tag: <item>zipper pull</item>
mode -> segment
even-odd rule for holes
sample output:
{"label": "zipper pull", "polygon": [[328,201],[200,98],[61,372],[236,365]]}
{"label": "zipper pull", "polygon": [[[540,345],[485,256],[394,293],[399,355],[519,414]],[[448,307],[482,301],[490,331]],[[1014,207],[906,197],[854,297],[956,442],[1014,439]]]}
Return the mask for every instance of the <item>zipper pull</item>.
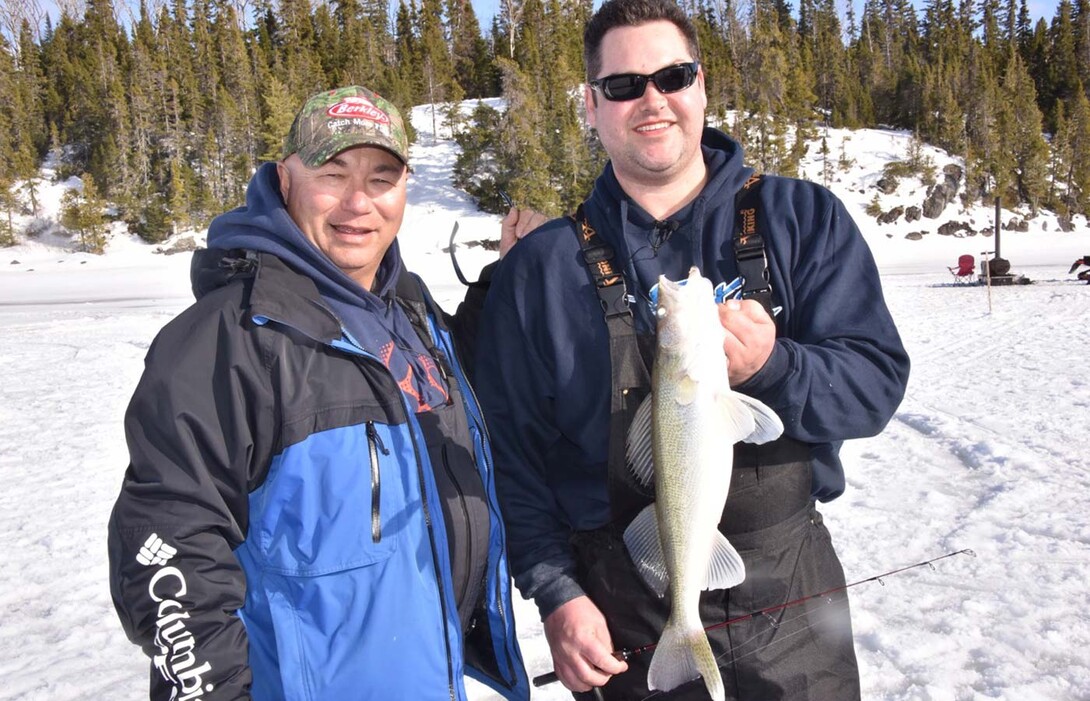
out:
{"label": "zipper pull", "polygon": [[385,446],[381,438],[376,429],[373,421],[368,421],[366,425],[369,442],[373,442],[384,455],[388,456],[390,452]]}
{"label": "zipper pull", "polygon": [[380,474],[378,453],[380,449],[384,455],[389,455],[389,451],[384,445],[372,421],[367,421],[366,426],[366,433],[368,441],[368,451],[370,460],[371,478],[371,494],[372,498],[371,519],[372,541],[377,544],[381,541],[380,489]]}

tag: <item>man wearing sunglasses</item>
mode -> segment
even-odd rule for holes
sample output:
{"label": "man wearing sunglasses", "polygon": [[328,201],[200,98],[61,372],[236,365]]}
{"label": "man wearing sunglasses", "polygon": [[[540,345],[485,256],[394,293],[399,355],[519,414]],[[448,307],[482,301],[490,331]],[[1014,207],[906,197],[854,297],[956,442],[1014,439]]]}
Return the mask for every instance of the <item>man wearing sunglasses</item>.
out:
{"label": "man wearing sunglasses", "polygon": [[[678,281],[695,265],[716,285],[748,276],[741,289],[759,294],[719,305],[731,385],[774,409],[786,427],[783,438],[762,446],[736,445],[730,491],[719,527],[741,554],[748,576],[735,588],[702,592],[701,611],[729,700],[859,700],[860,688],[846,594],[841,591],[797,605],[788,602],[844,586],[844,574],[815,503],[836,498],[846,486],[838,451],[842,440],[880,433],[902,399],[910,365],[883,296],[873,257],[843,204],[825,188],[804,181],[767,175],[739,207],[753,170],[743,165],[740,144],[705,124],[706,94],[695,29],[672,0],[608,0],[592,17],[585,32],[586,116],[611,159],[576,216],[554,220],[523,240],[499,266],[488,297],[478,349],[477,388],[492,431],[500,499],[516,585],[539,606],[558,678],[580,698],[639,699],[650,696],[647,669],[669,613],[669,599],[659,599],[645,584],[628,555],[621,535],[633,516],[654,498],[631,485],[623,445],[634,408],[650,390],[648,354],[655,328],[650,292],[661,274]],[[749,211],[764,244],[736,256],[736,209]],[[705,684],[692,673],[691,680],[654,698],[708,699]],[[770,612],[728,625],[716,625],[757,611]],[[747,274],[752,256],[768,265]]]}

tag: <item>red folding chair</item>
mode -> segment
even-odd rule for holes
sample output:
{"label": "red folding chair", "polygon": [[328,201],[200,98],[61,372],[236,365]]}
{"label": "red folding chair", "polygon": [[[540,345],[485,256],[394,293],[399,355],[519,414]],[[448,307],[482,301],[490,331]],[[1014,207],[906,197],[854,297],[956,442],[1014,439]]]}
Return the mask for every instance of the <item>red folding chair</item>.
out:
{"label": "red folding chair", "polygon": [[976,281],[975,258],[969,254],[963,254],[958,259],[958,265],[955,267],[947,267],[953,276],[956,283],[972,283]]}

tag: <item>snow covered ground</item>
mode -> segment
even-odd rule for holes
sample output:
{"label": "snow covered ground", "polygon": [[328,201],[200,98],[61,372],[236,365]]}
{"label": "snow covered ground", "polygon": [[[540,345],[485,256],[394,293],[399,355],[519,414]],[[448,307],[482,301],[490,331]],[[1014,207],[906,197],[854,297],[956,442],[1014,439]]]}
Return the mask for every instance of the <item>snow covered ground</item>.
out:
{"label": "snow covered ground", "polygon": [[[1090,700],[1090,435],[1090,377],[1087,347],[1090,289],[1066,273],[1073,260],[1090,253],[1090,226],[1079,216],[1075,233],[1060,233],[1051,217],[1034,219],[1028,233],[1002,232],[1002,253],[1017,271],[1036,283],[990,290],[977,286],[954,286],[946,269],[961,254],[993,250],[994,239],[941,237],[933,231],[946,218],[880,226],[863,213],[883,162],[903,156],[909,136],[891,131],[833,132],[831,153],[846,136],[855,165],[832,184],[856,216],[882,268],[887,297],[914,363],[906,400],[882,436],[845,445],[849,490],[823,509],[851,582],[960,549],[975,551],[851,589],[853,615],[865,700]],[[157,329],[189,303],[188,255],[165,256],[119,234],[102,257],[71,253],[51,239],[0,250],[0,553],[0,699],[63,701],[146,698],[148,667],[140,652],[124,638],[109,599],[105,558],[105,525],[127,461],[121,417]],[[411,268],[423,274],[443,303],[451,309],[462,293],[443,250],[456,220],[461,243],[496,236],[499,219],[475,212],[471,202],[448,185],[453,149],[449,142],[433,143],[424,109],[418,107],[413,117],[422,134],[413,152],[415,170],[401,243]],[[522,601],[515,607],[526,664],[534,677],[551,670],[551,661],[533,605]],[[459,263],[470,276],[495,254],[460,246]],[[922,190],[908,182],[882,205],[920,204]],[[952,215],[984,228],[992,213],[983,208]],[[556,684],[534,691],[534,700],[571,698]],[[475,684],[470,692],[480,700],[499,698]],[[904,240],[907,231],[931,230],[921,241]],[[811,162],[806,172],[818,179],[821,165]]]}

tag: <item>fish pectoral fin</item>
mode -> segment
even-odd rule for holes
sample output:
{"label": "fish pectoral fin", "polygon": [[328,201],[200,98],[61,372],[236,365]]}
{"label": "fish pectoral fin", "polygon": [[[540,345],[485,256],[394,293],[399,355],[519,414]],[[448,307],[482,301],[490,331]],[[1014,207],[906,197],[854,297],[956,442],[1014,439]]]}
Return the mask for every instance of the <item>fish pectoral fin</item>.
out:
{"label": "fish pectoral fin", "polygon": [[758,400],[743,394],[735,393],[734,396],[740,400],[749,410],[755,426],[751,433],[742,438],[743,441],[755,444],[763,444],[777,439],[782,435],[784,428],[782,422],[776,413],[766,405]]}
{"label": "fish pectoral fin", "polygon": [[626,461],[633,475],[641,485],[647,486],[652,483],[654,471],[652,441],[652,418],[653,410],[652,395],[648,394],[637,410],[627,432],[626,441]]}
{"label": "fish pectoral fin", "polygon": [[669,581],[665,560],[661,545],[655,504],[653,503],[646,507],[637,515],[626,529],[623,538],[631,559],[647,584],[660,598],[665,595]]}
{"label": "fish pectoral fin", "polygon": [[712,555],[709,562],[703,589],[708,590],[726,589],[739,585],[745,578],[745,566],[738,552],[725,536],[717,531],[712,548]]}
{"label": "fish pectoral fin", "polygon": [[717,404],[722,418],[724,435],[730,436],[732,443],[752,434],[756,428],[753,414],[748,405],[738,399],[742,396],[732,391],[723,391],[717,395]]}

